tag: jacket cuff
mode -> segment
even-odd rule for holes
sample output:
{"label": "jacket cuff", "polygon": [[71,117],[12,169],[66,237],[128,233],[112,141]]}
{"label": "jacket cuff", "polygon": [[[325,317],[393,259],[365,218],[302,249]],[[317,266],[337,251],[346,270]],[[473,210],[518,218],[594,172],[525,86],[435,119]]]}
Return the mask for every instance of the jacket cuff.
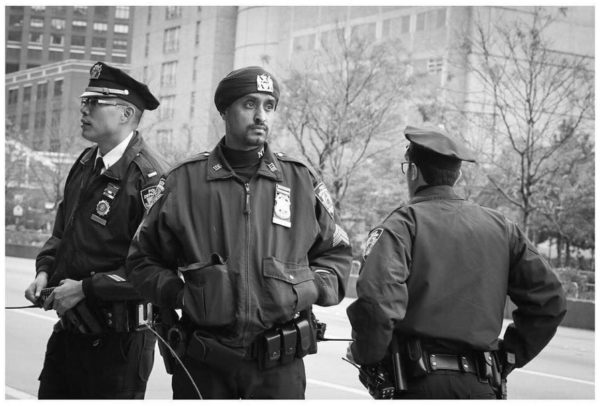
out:
{"label": "jacket cuff", "polygon": [[85,298],[86,298],[90,300],[94,300],[96,297],[95,293],[93,289],[92,277],[87,277],[83,279],[82,280],[82,288]]}
{"label": "jacket cuff", "polygon": [[162,287],[161,304],[169,308],[181,308],[183,299],[183,282],[178,278],[176,278],[171,280]]}

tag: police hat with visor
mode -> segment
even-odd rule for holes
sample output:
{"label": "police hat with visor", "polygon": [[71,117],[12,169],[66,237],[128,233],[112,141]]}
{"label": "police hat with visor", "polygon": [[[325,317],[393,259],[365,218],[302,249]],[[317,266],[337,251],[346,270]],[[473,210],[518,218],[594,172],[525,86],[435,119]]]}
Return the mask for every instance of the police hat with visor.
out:
{"label": "police hat with visor", "polygon": [[126,73],[119,69],[111,66],[102,62],[97,62],[90,70],[90,80],[88,86],[79,98],[95,98],[104,99],[117,98],[131,103],[141,110],[154,110],[159,106],[159,102],[151,93],[148,86],[134,79]]}
{"label": "police hat with visor", "polygon": [[438,128],[432,127],[416,128],[418,127],[407,126],[404,131],[405,136],[410,142],[411,155],[413,156],[415,164],[426,163],[439,167],[446,168],[453,168],[460,167],[461,161],[476,162],[474,153],[453,139]]}
{"label": "police hat with visor", "polygon": [[260,66],[249,66],[232,71],[220,81],[215,92],[214,101],[218,111],[222,114],[236,100],[241,97],[251,93],[264,93],[272,95],[275,99],[275,108],[279,98],[279,86],[277,81],[273,75]]}

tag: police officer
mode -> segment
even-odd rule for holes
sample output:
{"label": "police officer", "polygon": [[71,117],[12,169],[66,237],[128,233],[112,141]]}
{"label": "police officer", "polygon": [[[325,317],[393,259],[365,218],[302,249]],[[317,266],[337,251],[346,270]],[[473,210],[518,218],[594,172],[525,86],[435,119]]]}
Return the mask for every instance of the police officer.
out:
{"label": "police officer", "polygon": [[344,295],[351,262],[351,248],[346,234],[336,219],[332,200],[325,187],[305,164],[285,154],[273,152],[266,141],[275,122],[275,112],[279,99],[279,86],[275,77],[261,67],[251,66],[232,71],[218,84],[214,99],[225,125],[225,135],[211,152],[201,153],[175,166],[161,183],[164,190],[141,225],[132,243],[127,263],[128,275],[144,297],[161,308],[182,308],[181,327],[185,343],[183,361],[199,390],[198,394],[182,368],[175,367],[172,380],[173,398],[303,398],[306,384],[303,356],[316,350],[310,315],[311,305],[331,306],[339,303]]}
{"label": "police officer", "polygon": [[[474,155],[439,129],[409,127],[405,128],[405,136],[410,142],[402,167],[407,179],[410,202],[392,212],[382,223],[370,232],[364,253],[364,260],[357,283],[358,298],[346,310],[352,325],[354,342],[350,346],[351,355],[357,363],[364,366],[383,365],[389,369],[390,351],[392,339],[398,339],[407,390],[396,394],[395,398],[494,398],[498,396],[501,372],[505,376],[512,362],[517,367],[523,367],[542,350],[553,336],[566,311],[566,301],[560,282],[535,247],[515,224],[496,211],[483,207],[459,197],[452,188],[460,175],[461,161],[475,162]],[[502,340],[497,339],[502,330],[503,312],[507,294],[517,307],[513,314],[514,322],[509,325]]]}
{"label": "police officer", "polygon": [[40,377],[39,398],[143,398],[153,362],[155,338],[149,331],[136,331],[135,317],[142,299],[125,277],[125,260],[131,239],[155,195],[156,186],[166,167],[165,161],[148,147],[136,129],[144,110],[155,110],[159,104],[146,85],[137,81],[122,71],[99,61],[90,70],[89,85],[81,96],[81,136],[97,145],[85,149],[70,170],[65,184],[64,197],[58,208],[52,234],[36,258],[36,279],[25,291],[26,298],[35,303],[44,287],[56,287],[43,306],[47,310],[53,307],[61,318],[48,342],[44,364]]}

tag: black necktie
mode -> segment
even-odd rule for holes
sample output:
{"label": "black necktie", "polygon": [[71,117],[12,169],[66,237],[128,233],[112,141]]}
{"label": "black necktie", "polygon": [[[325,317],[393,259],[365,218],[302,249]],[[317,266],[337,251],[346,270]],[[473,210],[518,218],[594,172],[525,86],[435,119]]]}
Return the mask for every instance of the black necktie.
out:
{"label": "black necktie", "polygon": [[97,177],[101,175],[101,172],[104,167],[104,163],[102,157],[97,157],[96,159],[92,173],[92,177]]}

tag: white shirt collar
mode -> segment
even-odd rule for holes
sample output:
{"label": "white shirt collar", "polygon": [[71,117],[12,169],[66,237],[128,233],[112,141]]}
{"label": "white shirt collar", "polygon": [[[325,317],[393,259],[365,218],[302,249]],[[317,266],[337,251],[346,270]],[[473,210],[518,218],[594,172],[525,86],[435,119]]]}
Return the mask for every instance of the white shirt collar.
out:
{"label": "white shirt collar", "polygon": [[129,143],[133,136],[134,132],[133,130],[126,138],[111,150],[107,153],[105,155],[101,155],[99,149],[97,151],[96,159],[101,156],[105,167],[100,171],[103,173],[118,161],[123,155]]}

